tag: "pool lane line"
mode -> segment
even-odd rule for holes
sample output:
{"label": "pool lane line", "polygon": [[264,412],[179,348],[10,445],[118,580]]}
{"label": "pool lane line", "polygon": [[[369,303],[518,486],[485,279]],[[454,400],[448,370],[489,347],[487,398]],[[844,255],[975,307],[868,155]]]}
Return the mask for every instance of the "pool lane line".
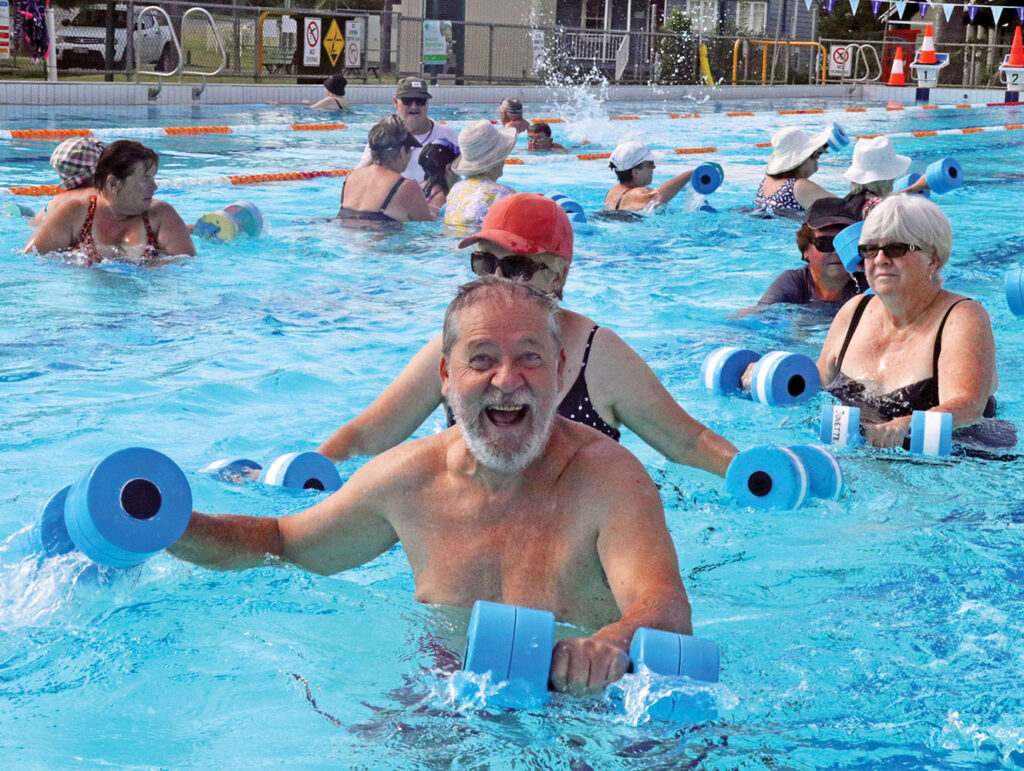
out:
{"label": "pool lane line", "polygon": [[[169,178],[156,180],[161,189],[180,190],[196,187],[246,185],[270,182],[299,181],[325,177],[344,177],[354,169],[338,169],[252,174],[220,175],[203,177]],[[889,138],[924,138],[937,136],[962,135],[990,132],[1023,130],[1024,124],[1007,124],[999,126],[972,127],[888,133]],[[751,145],[741,144],[722,146],[671,148],[657,151],[665,154],[688,155],[713,153],[725,150],[757,148],[762,149],[771,147],[771,142],[762,142]],[[0,194],[31,196],[57,195],[64,190],[57,185],[30,185],[4,188],[0,187]],[[577,160],[584,161],[610,159],[611,152],[550,155],[546,156],[547,161]],[[510,165],[539,165],[518,157],[508,157],[504,163]],[[876,137],[881,134],[854,135],[855,139]]]}
{"label": "pool lane line", "polygon": [[[112,138],[209,134],[247,134],[279,130],[306,131],[332,131],[368,127],[373,124],[318,123],[314,124],[250,124],[214,126],[154,127],[131,127],[90,129],[84,128],[62,129],[22,129],[0,130],[0,139],[54,140],[80,136],[95,136],[99,138]],[[708,117],[755,117],[769,115],[823,115],[827,113],[859,113],[928,110],[939,110],[1023,106],[1024,102],[999,102],[991,103],[931,105],[907,105],[876,107],[816,108],[789,110],[715,112],[705,113],[673,113],[647,116],[633,115],[608,115],[609,121],[636,121],[648,119],[693,119]],[[565,118],[533,118],[536,123],[566,123]],[[448,120],[437,123],[448,125]]]}

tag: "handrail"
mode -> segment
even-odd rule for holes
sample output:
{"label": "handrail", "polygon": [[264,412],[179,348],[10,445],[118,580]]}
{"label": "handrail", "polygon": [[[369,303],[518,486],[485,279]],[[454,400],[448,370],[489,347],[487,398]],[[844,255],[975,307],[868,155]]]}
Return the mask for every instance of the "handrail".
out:
{"label": "handrail", "polygon": [[738,69],[738,50],[741,42],[745,42],[763,45],[761,85],[767,85],[768,53],[768,46],[781,46],[816,47],[821,50],[822,64],[822,81],[827,77],[827,54],[823,45],[817,42],[806,41],[747,40],[739,37],[734,43],[733,54],[732,85],[737,85]]}
{"label": "handrail", "polygon": [[[880,81],[883,68],[877,52],[874,46],[870,44],[851,44],[848,48],[855,49],[856,54],[852,70],[852,80],[857,82]],[[876,77],[871,77],[871,66],[865,51],[870,51],[874,58],[878,69],[878,73]],[[858,66],[861,61],[864,65],[864,77],[858,77]]]}
{"label": "handrail", "polygon": [[[166,11],[158,6],[146,6],[139,13],[133,29],[133,37],[136,75],[151,75],[159,78],[172,77],[180,73],[183,66],[183,57],[181,47],[170,18]],[[145,71],[140,69],[138,37],[142,19],[147,12],[162,14],[167,24],[171,39],[177,52],[177,63],[175,68],[172,72]]]}
{"label": "handrail", "polygon": [[[207,9],[197,7],[192,7],[185,11],[181,19],[182,30],[185,30],[185,21],[190,14],[194,13],[205,14],[209,22],[214,33],[214,37],[221,54],[221,63],[216,69],[210,72],[187,70],[181,70],[180,75],[189,75],[205,77],[212,77],[217,75],[226,69],[227,63],[227,55],[220,35],[214,19]],[[180,47],[179,49],[179,62],[181,58]]]}

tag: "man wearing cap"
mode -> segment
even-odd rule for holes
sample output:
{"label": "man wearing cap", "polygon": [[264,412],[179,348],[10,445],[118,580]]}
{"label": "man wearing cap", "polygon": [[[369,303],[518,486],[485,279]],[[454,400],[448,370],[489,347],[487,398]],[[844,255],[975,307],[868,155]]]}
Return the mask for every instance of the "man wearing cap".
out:
{"label": "man wearing cap", "polygon": [[656,160],[661,159],[661,155],[652,151],[642,143],[632,141],[618,145],[611,155],[609,166],[618,177],[618,183],[610,189],[606,195],[604,206],[605,211],[642,211],[664,204],[672,200],[689,181],[693,170],[686,171],[669,179],[656,188],[647,187],[652,183]]}
{"label": "man wearing cap", "polygon": [[584,426],[555,414],[565,363],[555,300],[526,284],[490,276],[463,286],[447,310],[433,377],[458,418],[459,426],[399,445],[364,464],[335,494],[306,510],[282,517],[206,515],[195,511],[183,536],[169,551],[177,557],[219,570],[289,564],[326,576],[363,565],[401,542],[413,573],[416,601],[470,608],[477,599],[550,610],[558,620],[595,631],[560,640],[553,650],[550,680],[555,689],[578,693],[598,691],[627,672],[629,643],[639,626],[692,634],[690,608],[657,488],[638,460],[624,448]]}
{"label": "man wearing cap", "polygon": [[802,225],[795,237],[805,265],[799,268],[785,271],[777,277],[758,302],[759,306],[783,303],[811,305],[829,310],[834,314],[846,301],[868,289],[864,273],[858,271],[851,275],[842,264],[833,244],[834,237],[846,227],[860,220],[858,214],[850,210],[841,198],[827,197],[814,202],[807,211]]}
{"label": "man wearing cap", "polygon": [[530,126],[529,122],[524,119],[522,102],[518,99],[512,97],[508,97],[502,101],[499,107],[499,121],[502,127],[514,128],[517,133],[528,130]]}
{"label": "man wearing cap", "polygon": [[[672,461],[723,475],[737,450],[731,443],[690,416],[674,399],[640,355],[611,330],[582,315],[563,308],[557,313],[565,355],[564,376],[558,394],[557,413],[618,441],[620,428],[623,424]],[[537,289],[561,299],[573,255],[573,228],[565,211],[554,200],[535,193],[519,193],[498,200],[487,213],[480,231],[460,242],[460,247],[474,246],[469,262],[474,273],[522,280]],[[339,429],[317,449],[335,461],[360,454],[378,454],[408,438],[444,400],[437,367],[442,355],[441,335],[428,342],[370,406]]]}
{"label": "man wearing cap", "polygon": [[[394,103],[396,112],[402,119],[421,147],[443,138],[448,140],[454,147],[458,147],[458,132],[449,126],[436,123],[428,117],[428,103],[431,98],[424,81],[415,77],[407,77],[398,81]],[[414,148],[409,162],[401,175],[422,184],[425,177],[424,169],[419,163],[420,148]],[[371,161],[370,149],[368,144],[356,168],[368,165]]]}

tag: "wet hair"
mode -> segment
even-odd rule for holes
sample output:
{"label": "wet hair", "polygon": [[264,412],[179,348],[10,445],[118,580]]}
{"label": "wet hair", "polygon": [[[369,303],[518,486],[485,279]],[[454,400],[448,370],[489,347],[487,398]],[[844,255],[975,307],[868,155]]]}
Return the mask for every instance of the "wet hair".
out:
{"label": "wet hair", "polygon": [[633,180],[633,168],[625,170],[616,170],[610,163],[610,166],[613,170],[619,182],[623,184],[630,184]]}
{"label": "wet hair", "polygon": [[449,192],[450,186],[448,182],[448,166],[458,157],[459,153],[451,147],[450,143],[429,143],[424,147],[419,156],[419,163],[425,173],[423,188],[426,192],[437,186],[441,186],[445,194]]}
{"label": "wet hair", "polygon": [[392,114],[382,119],[368,132],[368,142],[373,162],[378,163],[386,163],[397,158],[402,148],[408,147],[412,148],[421,146],[406,126],[400,116]]}
{"label": "wet hair", "polygon": [[882,240],[890,240],[918,246],[936,255],[940,271],[948,261],[952,246],[952,230],[949,220],[939,207],[923,195],[899,194],[886,197],[872,209],[865,220],[860,240],[862,244]]}
{"label": "wet hair", "polygon": [[117,140],[106,146],[98,159],[96,166],[94,186],[99,190],[104,190],[106,186],[108,177],[113,176],[117,181],[122,181],[130,175],[137,164],[141,162],[148,168],[156,168],[159,164],[159,156],[155,151],[133,140]]}
{"label": "wet hair", "polygon": [[850,183],[850,194],[858,194],[865,191],[873,193],[883,198],[893,192],[893,184],[895,180],[875,180],[868,183]]}
{"label": "wet hair", "polygon": [[533,303],[544,312],[548,329],[558,350],[562,348],[562,339],[558,304],[554,297],[536,289],[524,281],[506,279],[491,275],[486,275],[459,287],[456,296],[445,311],[442,336],[442,352],[445,357],[450,357],[452,350],[461,338],[461,330],[458,318],[463,310],[483,301],[496,301],[525,300]]}
{"label": "wet hair", "polygon": [[552,135],[550,126],[546,122],[536,121],[529,128],[529,133],[533,133],[542,134],[551,139]]}

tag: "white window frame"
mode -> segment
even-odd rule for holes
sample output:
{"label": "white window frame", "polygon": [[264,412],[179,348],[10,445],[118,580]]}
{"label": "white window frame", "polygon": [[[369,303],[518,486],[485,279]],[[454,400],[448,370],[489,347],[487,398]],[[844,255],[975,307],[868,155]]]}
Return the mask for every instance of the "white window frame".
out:
{"label": "white window frame", "polygon": [[[765,35],[767,27],[767,21],[768,3],[764,0],[738,0],[736,8],[736,24],[738,29],[752,35],[761,36]],[[761,17],[760,24],[756,23],[756,15],[758,11]]]}
{"label": "white window frame", "polygon": [[687,0],[686,7],[686,14],[692,21],[693,30],[699,34],[715,34],[718,30],[718,0]]}

